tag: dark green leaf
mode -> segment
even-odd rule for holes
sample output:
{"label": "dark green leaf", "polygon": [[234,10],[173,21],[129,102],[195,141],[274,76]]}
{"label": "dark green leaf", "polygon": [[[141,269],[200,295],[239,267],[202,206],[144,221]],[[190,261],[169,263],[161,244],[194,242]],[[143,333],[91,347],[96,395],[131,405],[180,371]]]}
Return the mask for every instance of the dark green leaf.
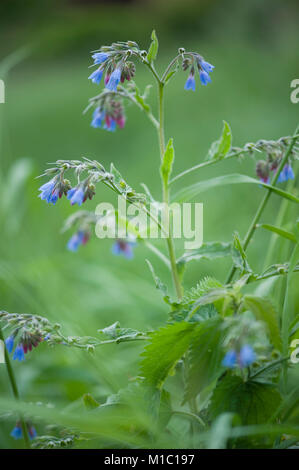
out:
{"label": "dark green leaf", "polygon": [[218,378],[223,369],[221,362],[223,358],[223,350],[222,346],[223,336],[223,332],[221,329],[222,320],[218,315],[205,321],[197,326],[191,343],[189,357],[190,364],[188,372],[184,401],[187,401],[195,397],[205,388]]}
{"label": "dark green leaf", "polygon": [[242,378],[228,374],[224,377],[214,391],[211,402],[210,412],[213,420],[222,413],[226,412],[237,413],[240,417],[243,425],[259,424],[267,422],[272,415],[274,409],[278,407],[281,401],[281,397],[276,387],[271,384],[265,384],[253,381],[244,382]]}

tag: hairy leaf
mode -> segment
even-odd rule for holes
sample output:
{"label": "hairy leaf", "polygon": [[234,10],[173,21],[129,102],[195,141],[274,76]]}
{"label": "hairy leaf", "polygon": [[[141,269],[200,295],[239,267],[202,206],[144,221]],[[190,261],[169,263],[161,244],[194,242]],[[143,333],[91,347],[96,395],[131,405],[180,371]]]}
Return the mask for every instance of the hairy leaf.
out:
{"label": "hairy leaf", "polygon": [[164,381],[174,368],[179,359],[185,354],[188,349],[194,333],[195,323],[180,322],[174,324],[168,325],[150,334],[150,343],[146,346],[145,350],[142,354],[141,371],[147,382],[158,387],[161,387]]}
{"label": "hairy leaf", "polygon": [[207,159],[210,160],[217,160],[222,159],[227,155],[231,148],[232,140],[232,135],[231,130],[229,124],[225,121],[223,121],[223,128],[222,133],[219,140],[215,141],[212,145],[209,151]]}
{"label": "hairy leaf", "polygon": [[151,38],[152,42],[151,42],[147,56],[147,59],[150,63],[154,61],[156,58],[158,51],[158,46],[159,46],[157,37],[155,31],[156,30],[153,30],[151,36]]}

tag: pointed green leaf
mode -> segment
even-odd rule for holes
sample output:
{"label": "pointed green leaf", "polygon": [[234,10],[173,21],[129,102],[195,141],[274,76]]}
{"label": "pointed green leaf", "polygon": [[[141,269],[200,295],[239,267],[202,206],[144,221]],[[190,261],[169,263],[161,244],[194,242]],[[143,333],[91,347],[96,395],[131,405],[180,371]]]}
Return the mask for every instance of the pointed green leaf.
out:
{"label": "pointed green leaf", "polygon": [[147,59],[150,63],[154,61],[156,58],[158,50],[158,46],[159,46],[157,37],[155,31],[156,30],[153,30],[151,36],[151,42],[147,56]]}
{"label": "pointed green leaf", "polygon": [[278,320],[278,316],[272,304],[269,300],[254,296],[250,295],[246,295],[244,298],[244,306],[253,313],[258,320],[265,322],[268,328],[270,340],[276,349],[281,350],[282,348],[282,344],[279,327]]}
{"label": "pointed green leaf", "polygon": [[168,142],[163,158],[161,166],[161,174],[163,179],[165,183],[168,183],[168,180],[172,170],[172,168],[174,157],[174,153],[173,140],[171,137]]}
{"label": "pointed green leaf", "polygon": [[290,232],[275,226],[268,224],[261,224],[259,226],[267,230],[275,233],[287,239],[293,241],[291,242],[297,243],[297,240],[294,234]]}
{"label": "pointed green leaf", "polygon": [[178,263],[189,262],[193,260],[197,260],[204,259],[211,260],[222,257],[229,256],[231,255],[231,243],[219,242],[206,242],[208,243],[203,243],[201,247],[197,249],[187,251],[178,259]]}
{"label": "pointed green leaf", "polygon": [[174,201],[181,202],[185,202],[208,190],[213,189],[219,186],[229,185],[234,184],[242,184],[246,183],[255,184],[259,185],[271,190],[278,195],[287,199],[293,202],[299,203],[299,199],[295,196],[276,187],[263,183],[258,180],[253,178],[246,175],[238,174],[230,174],[217,177],[207,180],[195,183],[177,192],[173,198]]}
{"label": "pointed green leaf", "polygon": [[232,255],[235,267],[241,270],[241,274],[244,275],[242,274],[252,273],[252,271],[247,261],[247,257],[245,252],[242,246],[242,244],[237,233],[234,233],[234,237],[232,249]]}
{"label": "pointed green leaf", "polygon": [[225,121],[223,121],[223,128],[222,133],[220,139],[213,143],[209,151],[208,155],[207,160],[218,160],[222,159],[227,155],[231,148],[232,140],[232,135],[231,130],[229,124]]}

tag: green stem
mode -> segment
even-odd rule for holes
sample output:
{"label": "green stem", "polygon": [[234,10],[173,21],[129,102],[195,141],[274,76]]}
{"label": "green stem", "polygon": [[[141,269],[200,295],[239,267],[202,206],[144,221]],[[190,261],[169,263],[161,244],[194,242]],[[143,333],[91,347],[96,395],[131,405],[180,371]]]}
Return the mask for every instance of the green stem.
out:
{"label": "green stem", "polygon": [[[169,233],[166,239],[169,255],[172,274],[174,284],[176,291],[177,296],[179,300],[182,298],[183,294],[182,288],[177,268],[175,253],[174,245],[170,229],[169,228]],[[160,156],[162,161],[164,155],[165,149],[164,124],[164,85],[160,80],[158,84],[159,96],[159,127],[158,131],[160,150]],[[163,190],[163,201],[168,207],[169,199],[169,183],[162,178]]]}
{"label": "green stem", "polygon": [[[248,230],[243,242],[243,248],[245,251],[257,227],[257,225],[262,215],[270,197],[273,190],[269,189],[268,190],[260,204]],[[273,177],[271,182],[271,186],[275,186],[281,171],[286,163],[295,144],[297,137],[299,126],[298,126],[291,140],[284,156],[282,159],[280,164],[276,172]],[[231,282],[235,273],[237,267],[232,267],[226,282],[227,284]]]}
{"label": "green stem", "polygon": [[[10,360],[10,358],[7,350],[5,346],[4,345],[5,362],[8,375],[11,385],[13,393],[14,396],[17,401],[19,400],[19,393],[14,374]],[[30,447],[30,443],[27,426],[22,415],[20,415],[20,420],[24,439],[25,445],[25,447],[29,449]],[[4,339],[1,327],[0,328],[0,339],[4,344]]]}

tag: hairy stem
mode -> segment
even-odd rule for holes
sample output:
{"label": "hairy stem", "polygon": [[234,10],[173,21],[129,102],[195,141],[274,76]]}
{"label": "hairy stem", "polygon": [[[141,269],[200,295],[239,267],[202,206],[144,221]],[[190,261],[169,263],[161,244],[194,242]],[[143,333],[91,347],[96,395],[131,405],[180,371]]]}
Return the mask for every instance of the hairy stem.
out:
{"label": "hairy stem", "polygon": [[[17,401],[19,400],[19,393],[17,385],[8,352],[5,346],[4,345],[5,362],[8,375],[12,390],[14,396]],[[27,426],[22,415],[20,415],[20,421],[22,429],[25,445],[26,448],[30,448],[30,442],[28,433]],[[4,344],[4,339],[1,327],[0,328],[0,339]]]}
{"label": "hairy stem", "polygon": [[[256,213],[251,223],[243,242],[243,248],[245,251],[251,239],[255,232],[258,223],[262,215],[270,197],[273,190],[268,189],[258,208]],[[291,152],[296,142],[299,126],[298,126],[293,136],[277,170],[273,177],[271,182],[271,186],[275,186],[279,177],[280,173],[287,162]],[[226,282],[227,284],[231,282],[233,278],[236,271],[236,267],[232,267]]]}

